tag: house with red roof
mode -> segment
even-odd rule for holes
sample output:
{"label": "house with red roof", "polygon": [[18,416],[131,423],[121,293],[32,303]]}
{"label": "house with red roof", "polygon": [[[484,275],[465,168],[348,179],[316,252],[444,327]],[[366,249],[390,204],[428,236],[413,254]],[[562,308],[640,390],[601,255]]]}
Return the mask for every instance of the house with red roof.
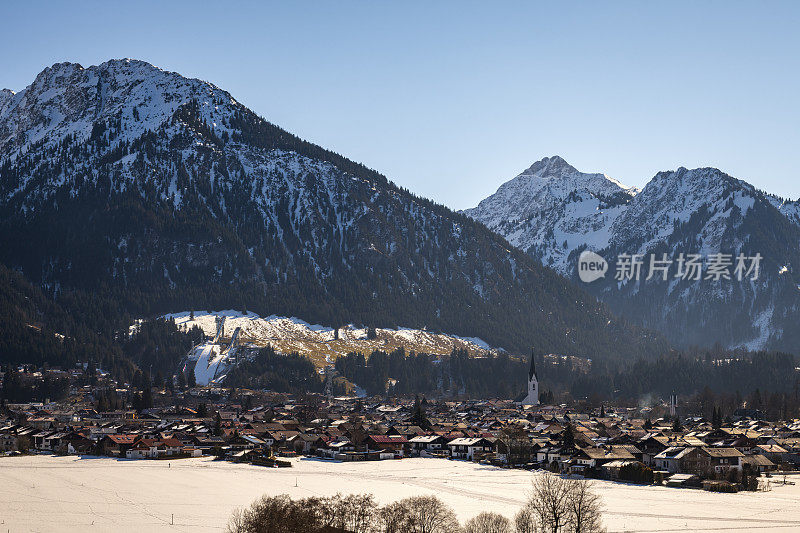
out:
{"label": "house with red roof", "polygon": [[128,449],[132,448],[139,435],[131,434],[111,434],[103,437],[99,442],[99,447],[103,455],[116,456],[125,456]]}
{"label": "house with red roof", "polygon": [[383,435],[371,434],[367,437],[366,442],[368,449],[384,452],[390,452],[401,456],[406,455],[409,448],[409,441],[405,436],[399,435]]}

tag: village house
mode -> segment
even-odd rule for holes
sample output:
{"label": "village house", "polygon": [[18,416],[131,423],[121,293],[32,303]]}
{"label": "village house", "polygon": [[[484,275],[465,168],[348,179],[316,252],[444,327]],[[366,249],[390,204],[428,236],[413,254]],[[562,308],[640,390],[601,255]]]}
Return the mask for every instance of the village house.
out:
{"label": "village house", "polygon": [[0,452],[18,451],[19,439],[16,434],[9,433],[5,433],[0,436]]}
{"label": "village house", "polygon": [[237,434],[227,440],[227,444],[231,450],[237,451],[251,449],[261,449],[267,447],[266,442],[262,439],[253,435],[241,434]]}
{"label": "village house", "polygon": [[665,471],[672,474],[685,472],[685,465],[689,462],[697,460],[698,448],[685,446],[671,446],[652,458],[653,465],[660,470]]}
{"label": "village house", "polygon": [[412,447],[412,452],[416,455],[422,456],[429,455],[434,452],[441,452],[447,448],[447,439],[440,435],[424,435],[411,438],[409,441]]}
{"label": "village house", "polygon": [[319,448],[327,445],[320,435],[303,433],[299,433],[286,440],[286,447],[298,454],[307,454],[311,452],[314,452]]}
{"label": "village house", "polygon": [[485,438],[481,437],[475,437],[469,438],[463,437],[451,440],[446,444],[449,449],[451,457],[460,459],[473,460],[478,456],[494,452],[494,444]]}
{"label": "village house", "polygon": [[409,442],[404,436],[396,435],[381,435],[369,434],[366,441],[368,449],[379,451],[386,453],[390,453],[396,456],[402,456],[406,454],[406,451],[409,446]]}
{"label": "village house", "polygon": [[355,448],[350,441],[342,437],[335,439],[328,438],[324,446],[317,449],[317,454],[324,457],[335,458],[340,454],[347,452],[353,452]]}
{"label": "village house", "polygon": [[98,446],[100,451],[103,455],[114,456],[125,456],[128,449],[132,448],[138,436],[133,434],[114,434],[105,436],[99,441]]}
{"label": "village house", "polygon": [[79,432],[73,431],[68,433],[65,437],[61,439],[61,444],[60,449],[56,450],[62,453],[83,455],[93,453],[95,442]]}
{"label": "village house", "polygon": [[703,447],[699,449],[697,469],[694,473],[701,473],[709,471],[713,471],[718,474],[724,474],[731,470],[742,470],[741,460],[745,455],[735,448],[725,447]]}
{"label": "village house", "polygon": [[542,447],[536,451],[536,462],[542,465],[549,466],[553,463],[558,463],[561,459],[561,447],[554,445]]}
{"label": "village house", "polygon": [[152,458],[157,457],[157,449],[152,439],[140,439],[130,448],[126,450],[125,457],[129,459],[135,459]]}
{"label": "village house", "polygon": [[776,444],[759,444],[754,448],[754,452],[762,455],[774,463],[779,464],[784,462],[784,457],[788,455],[788,453],[786,449]]}
{"label": "village house", "polygon": [[632,465],[639,465],[644,468],[643,463],[634,459],[629,460],[617,459],[604,463],[601,467],[604,478],[610,480],[616,480],[620,479],[620,473],[623,468]]}
{"label": "village house", "polygon": [[41,448],[42,450],[51,451],[56,451],[60,448],[62,443],[62,439],[68,436],[68,432],[59,431],[50,434],[45,437]]}
{"label": "village house", "polygon": [[776,471],[777,465],[761,454],[754,454],[752,455],[745,455],[740,460],[743,469],[747,468],[752,472],[758,472],[760,473]]}
{"label": "village house", "polygon": [[635,460],[635,456],[624,446],[612,446],[608,447],[586,448],[579,448],[573,457],[575,464],[590,468],[596,468],[612,461],[630,461]]}

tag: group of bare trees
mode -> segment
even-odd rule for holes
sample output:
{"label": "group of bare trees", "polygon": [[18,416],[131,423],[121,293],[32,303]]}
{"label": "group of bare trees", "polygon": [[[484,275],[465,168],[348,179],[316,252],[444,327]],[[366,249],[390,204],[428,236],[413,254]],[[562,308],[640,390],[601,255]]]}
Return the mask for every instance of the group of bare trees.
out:
{"label": "group of bare trees", "polygon": [[600,498],[592,489],[589,481],[576,479],[566,479],[553,475],[542,475],[535,478],[530,496],[526,504],[515,516],[515,533],[595,533],[604,531],[602,524],[602,507]]}
{"label": "group of bare trees", "polygon": [[254,502],[247,508],[235,510],[228,524],[228,531],[232,533],[292,533],[300,531],[317,532],[342,532],[365,533],[371,532],[378,515],[378,507],[372,495],[338,495],[331,497],[311,497],[299,500],[292,500],[286,494],[275,496],[264,496]]}
{"label": "group of bare trees", "polygon": [[588,481],[562,478],[552,474],[543,474],[535,477],[527,502],[512,520],[493,512],[482,512],[461,526],[453,510],[435,496],[414,496],[379,507],[372,495],[338,495],[330,497],[312,497],[293,501],[286,495],[263,497],[246,508],[235,511],[229,522],[228,533],[293,533],[299,531],[314,533],[598,533],[604,531],[601,521],[601,502]]}
{"label": "group of bare trees", "polygon": [[251,504],[248,508],[235,511],[229,522],[228,529],[229,533],[294,533],[300,531],[318,533],[459,533],[461,528],[453,510],[434,496],[419,496],[407,498],[380,508],[372,495],[337,495],[330,497],[312,497],[293,501],[287,495],[265,496]]}
{"label": "group of bare trees", "polygon": [[460,531],[460,525],[454,511],[435,496],[415,496],[392,503],[380,509],[379,519],[373,532],[390,533],[455,533]]}

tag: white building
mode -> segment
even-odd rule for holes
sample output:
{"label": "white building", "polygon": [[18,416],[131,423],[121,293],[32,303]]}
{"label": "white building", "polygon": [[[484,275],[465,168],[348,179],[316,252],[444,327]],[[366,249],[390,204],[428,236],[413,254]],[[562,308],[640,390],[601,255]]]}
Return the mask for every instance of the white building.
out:
{"label": "white building", "polygon": [[461,459],[473,460],[476,455],[494,452],[494,447],[493,443],[484,438],[478,437],[476,438],[457,438],[447,443],[447,445],[450,450],[451,457]]}

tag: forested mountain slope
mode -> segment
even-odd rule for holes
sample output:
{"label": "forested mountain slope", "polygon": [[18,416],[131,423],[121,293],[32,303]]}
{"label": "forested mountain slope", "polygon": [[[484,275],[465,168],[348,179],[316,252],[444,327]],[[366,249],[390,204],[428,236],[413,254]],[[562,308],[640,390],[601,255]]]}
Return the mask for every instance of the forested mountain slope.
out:
{"label": "forested mountain slope", "polygon": [[515,248],[476,221],[400,189],[378,173],[292,135],[254,114],[221,89],[135,60],[114,60],[88,68],[67,62],[45,69],[26,90],[0,93],[0,260],[57,300],[64,293],[90,294],[109,302],[115,316],[151,316],[181,309],[248,309],[263,315],[278,314],[331,325],[351,323],[385,327],[408,326],[482,338],[493,345],[525,353],[532,345],[541,350],[610,358],[657,353],[667,347],[660,337],[619,320],[590,295]]}

